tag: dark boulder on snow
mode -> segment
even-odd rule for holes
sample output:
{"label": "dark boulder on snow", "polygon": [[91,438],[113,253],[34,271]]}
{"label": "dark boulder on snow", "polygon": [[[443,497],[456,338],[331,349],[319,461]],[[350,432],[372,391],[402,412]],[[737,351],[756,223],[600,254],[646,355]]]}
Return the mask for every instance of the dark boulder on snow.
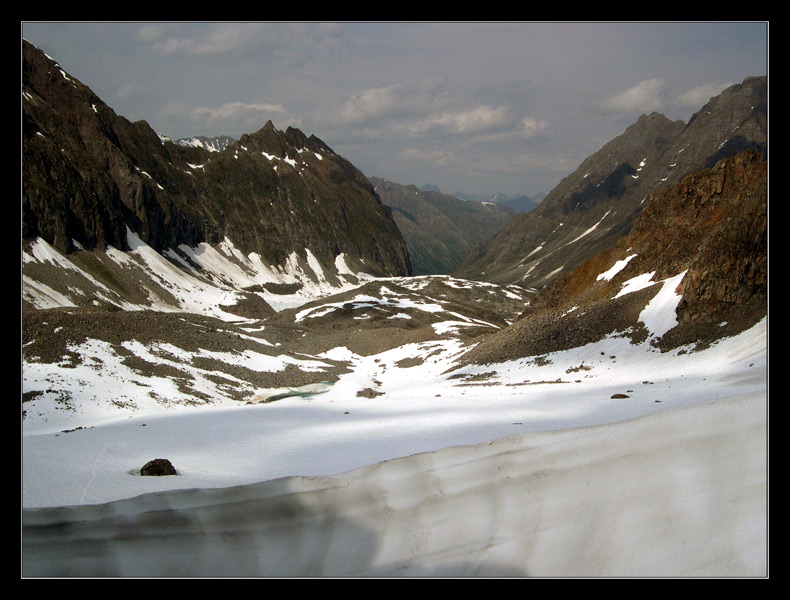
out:
{"label": "dark boulder on snow", "polygon": [[158,458],[146,463],[140,470],[140,474],[143,476],[154,476],[177,475],[176,470],[168,459]]}

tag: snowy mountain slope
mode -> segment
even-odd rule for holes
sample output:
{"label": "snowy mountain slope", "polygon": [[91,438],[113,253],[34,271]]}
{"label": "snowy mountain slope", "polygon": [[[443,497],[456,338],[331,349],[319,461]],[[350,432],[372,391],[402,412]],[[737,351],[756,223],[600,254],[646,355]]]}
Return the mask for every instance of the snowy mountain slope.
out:
{"label": "snowy mountain slope", "polygon": [[254,256],[244,257],[228,242],[218,247],[180,248],[163,257],[129,232],[131,250],[125,253],[110,247],[104,253],[81,251],[64,256],[40,239],[23,254],[23,421],[27,431],[41,427],[55,431],[87,426],[95,419],[106,420],[188,406],[207,406],[255,402],[293,387],[334,381],[349,368],[349,361],[317,356],[340,345],[365,356],[408,343],[454,339],[467,343],[480,335],[505,326],[524,308],[523,290],[454,280],[450,278],[377,278],[355,275],[339,255],[334,272],[323,272],[317,261],[305,263],[295,258],[279,268],[266,266]]}
{"label": "snowy mountain slope", "polygon": [[[427,575],[760,576],[766,574],[765,321],[749,331],[697,353],[663,352],[616,337],[570,351],[449,373],[454,358],[464,352],[458,342],[424,342],[365,357],[340,347],[318,358],[349,361],[353,367],[323,394],[287,397],[272,403],[182,407],[107,420],[95,419],[73,429],[27,425],[23,458],[25,521],[23,568],[29,575],[244,575]],[[178,477],[140,477],[138,468],[153,457],[172,459]],[[129,533],[109,553],[103,540],[121,528]],[[164,514],[180,523],[177,537],[161,527]],[[68,536],[64,539],[61,524],[75,521]],[[65,506],[54,510],[33,510],[34,506]],[[154,561],[163,552],[176,558]],[[233,510],[232,527],[224,513]]]}
{"label": "snowy mountain slope", "polygon": [[[287,297],[290,306],[263,318],[234,318],[216,307],[194,311],[102,310],[84,306],[25,311],[23,350],[23,572],[30,575],[574,575],[762,576],[766,573],[765,419],[767,380],[767,321],[698,349],[686,346],[663,352],[650,342],[677,321],[677,283],[666,282],[663,302],[631,292],[648,334],[639,340],[615,333],[565,349],[499,356],[496,362],[465,361],[469,352],[525,322],[516,319],[526,300],[510,288],[439,277],[370,279],[340,294],[321,298]],[[172,460],[179,474],[174,477],[140,477],[139,467],[156,456]],[[162,513],[180,520],[180,536],[151,534]],[[136,533],[110,548],[98,540],[134,525]],[[222,514],[241,495],[253,513],[233,509],[233,528]],[[745,410],[751,427],[733,433],[725,425]],[[240,280],[211,261],[215,282]],[[78,545],[63,545],[62,524],[77,521],[68,527]],[[489,317],[507,298],[511,303],[503,320]],[[563,469],[547,450],[567,447]],[[601,274],[612,278],[616,268],[598,262]],[[248,540],[227,554],[227,539]],[[163,553],[181,558],[151,562]],[[710,503],[730,509],[710,511]],[[525,507],[524,494],[536,500]]]}
{"label": "snowy mountain slope", "polygon": [[[648,304],[642,311],[651,334],[639,343],[617,333],[577,347],[488,364],[458,364],[470,347],[465,339],[447,335],[460,320],[454,315],[441,323],[442,338],[413,341],[365,354],[340,344],[311,356],[267,340],[267,322],[231,346],[227,341],[244,328],[211,331],[219,322],[181,317],[195,332],[191,339],[173,336],[171,344],[151,342],[158,332],[143,335],[129,324],[136,313],[130,311],[123,332],[130,338],[120,344],[93,339],[88,323],[75,322],[87,340],[55,354],[56,361],[28,360],[24,367],[26,389],[44,388],[38,398],[25,403],[25,506],[102,502],[158,489],[225,486],[234,472],[233,481],[294,475],[329,475],[390,458],[456,445],[488,441],[518,432],[553,430],[622,421],[661,410],[742,394],[766,393],[766,320],[748,330],[692,353],[687,346],[663,352],[649,342],[672,322],[680,297],[670,293],[665,302]],[[313,371],[325,382],[334,366],[334,383],[319,394],[261,403],[250,394],[271,391],[261,387],[236,400],[221,390],[244,391],[243,381],[223,372],[223,362],[261,375],[291,365],[282,382],[296,383],[295,373]],[[199,477],[125,479],[147,453],[168,455],[185,473],[196,468]],[[31,326],[25,352],[36,355],[36,338],[51,341],[66,325],[57,312],[41,312],[50,329],[46,332]],[[128,435],[104,469],[96,472],[91,454]],[[335,311],[339,304],[329,297],[324,305],[293,311],[297,319],[308,320],[311,313]],[[144,423],[146,435],[119,434],[117,429],[135,431]],[[226,466],[206,470],[198,465],[218,461]],[[53,443],[65,464],[51,461]],[[73,483],[89,475],[92,484],[81,488]],[[427,302],[412,312],[437,310]],[[177,368],[195,373],[192,384]],[[66,399],[69,384],[82,390]],[[97,322],[94,330],[108,332],[104,322]],[[134,400],[148,395],[148,403],[135,405]],[[379,305],[391,309],[393,295]],[[233,439],[247,440],[234,450]],[[70,446],[76,454],[69,459],[65,451]],[[201,458],[177,460],[197,453]],[[226,449],[215,453],[215,443]],[[51,395],[59,386],[61,397]]]}
{"label": "snowy mountain slope", "polygon": [[[255,253],[245,256],[227,239],[216,245],[202,243],[194,247],[183,245],[160,254],[139,239],[134,232],[127,230],[128,251],[121,251],[109,245],[105,252],[83,251],[62,254],[40,237],[22,249],[23,277],[22,297],[24,304],[37,309],[70,306],[86,306],[130,310],[171,310],[193,312],[228,320],[236,320],[246,315],[261,317],[272,313],[271,304],[278,309],[355,286],[371,277],[363,272],[352,271],[343,253],[336,256],[334,267],[326,270],[307,247],[303,252],[306,260],[294,252],[280,265],[267,264]],[[364,261],[354,261],[358,268],[365,269]]]}
{"label": "snowy mountain slope", "polygon": [[[229,248],[221,254],[194,252],[208,272],[171,281],[189,291],[211,282],[218,294],[171,292],[171,310],[110,310],[84,306],[28,310],[23,315],[23,573],[33,576],[205,575],[686,576],[763,577],[767,572],[767,318],[698,344],[660,348],[654,343],[677,325],[688,286],[678,287],[688,270],[652,283],[656,263],[610,252],[582,267],[578,277],[611,283],[639,320],[642,335],[625,335],[615,326],[590,339],[578,335],[581,321],[559,317],[553,321],[567,343],[527,351],[521,341],[534,319],[519,315],[527,299],[525,290],[444,277],[370,278],[324,297],[286,296],[276,312],[241,319],[216,306],[202,307],[188,297],[219,302],[251,273]],[[70,261],[41,244],[31,247],[30,264],[60,261],[59,273],[89,281]],[[157,456],[172,460],[178,476],[141,477],[139,467]],[[124,258],[152,281],[166,280],[151,265],[172,264],[138,256],[141,246]],[[178,536],[163,528],[162,514],[179,523]],[[80,298],[77,287],[65,285],[59,298]],[[678,253],[659,262],[668,269],[682,262]],[[555,291],[551,288],[533,300],[540,305]],[[695,179],[695,189],[710,190],[704,179]],[[724,207],[723,199],[693,204]]]}
{"label": "snowy mountain slope", "polygon": [[80,249],[103,251],[109,246],[122,251],[130,250],[128,230],[161,255],[180,248],[217,247],[230,241],[246,258],[254,254],[266,265],[282,266],[297,255],[302,262],[320,262],[323,270],[335,270],[334,261],[342,254],[352,269],[365,262],[364,271],[393,276],[411,274],[408,251],[388,209],[382,205],[364,175],[315,136],[308,136],[293,127],[279,132],[270,121],[253,134],[247,134],[217,153],[198,146],[183,146],[162,138],[143,121],[132,123],[117,114],[82,83],[65,73],[56,62],[23,40],[22,97],[22,236],[24,243],[42,239],[64,254]]}
{"label": "snowy mountain slope", "polygon": [[[608,250],[591,257],[574,270],[559,275],[529,303],[522,316],[512,326],[486,338],[464,358],[469,362],[499,362],[505,357],[521,357],[580,346],[608,335],[621,335],[638,342],[648,339],[657,347],[671,350],[683,346],[700,346],[747,329],[767,315],[768,242],[767,237],[767,163],[760,153],[747,151],[718,163],[713,168],[697,171],[650,199],[629,234]],[[658,319],[653,316],[653,306],[659,306],[668,301],[675,309]]]}
{"label": "snowy mountain slope", "polygon": [[[135,310],[79,312],[68,308],[28,311],[24,344],[23,571],[30,575],[423,575],[764,576],[767,569],[766,457],[767,319],[706,345],[660,349],[652,342],[676,325],[683,295],[677,292],[681,275],[639,290],[654,274],[632,272],[622,290],[644,326],[644,336],[626,336],[615,330],[595,340],[539,351],[510,353],[510,334],[530,321],[516,318],[526,299],[511,288],[441,277],[371,279],[340,294],[300,302],[265,318],[232,320],[181,312]],[[615,281],[636,258],[594,260],[593,280]],[[168,457],[179,471],[176,477],[140,477],[139,468],[154,457]],[[180,519],[180,536],[152,534],[163,513]],[[134,532],[110,552],[101,540],[135,524]],[[496,361],[466,360],[497,339]],[[504,305],[508,319],[484,317]],[[75,545],[64,545],[63,523],[68,525]],[[227,539],[248,540],[227,554]],[[231,507],[235,516],[229,529],[225,510]],[[239,496],[253,512],[236,509]],[[217,280],[234,279],[217,268]]]}

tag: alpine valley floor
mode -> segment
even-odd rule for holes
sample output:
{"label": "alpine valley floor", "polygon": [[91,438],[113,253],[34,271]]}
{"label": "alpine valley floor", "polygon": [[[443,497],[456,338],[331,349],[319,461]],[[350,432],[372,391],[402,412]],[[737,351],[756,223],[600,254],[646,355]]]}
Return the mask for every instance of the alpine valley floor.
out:
{"label": "alpine valley floor", "polygon": [[[57,411],[24,421],[22,440],[22,576],[325,577],[515,577],[766,577],[768,572],[767,429],[767,319],[751,329],[701,350],[660,352],[649,345],[611,336],[581,348],[497,364],[453,367],[465,347],[454,338],[416,342],[366,356],[338,346],[316,357],[349,365],[332,385],[296,388],[272,402],[233,402],[96,416],[69,430]],[[178,476],[141,477],[139,467],[157,456],[171,459]],[[90,385],[115,385],[111,376]]]}

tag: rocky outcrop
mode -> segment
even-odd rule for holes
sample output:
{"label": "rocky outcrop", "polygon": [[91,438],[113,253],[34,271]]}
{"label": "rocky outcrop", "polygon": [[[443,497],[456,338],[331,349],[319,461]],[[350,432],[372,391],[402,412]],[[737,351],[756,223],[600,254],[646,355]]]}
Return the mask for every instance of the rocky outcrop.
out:
{"label": "rocky outcrop", "polygon": [[23,41],[23,241],[41,237],[61,252],[68,253],[78,247],[101,250],[109,246],[127,250],[127,226],[158,253],[184,245],[193,247],[202,242],[217,243],[227,238],[245,254],[256,253],[267,264],[280,265],[294,251],[304,259],[306,248],[327,268],[341,252],[350,260],[363,261],[369,273],[385,275],[412,274],[407,247],[388,209],[383,205],[364,176],[319,139],[291,128],[281,133],[269,122],[256,133],[246,135],[220,152],[180,145],[162,138],[143,121],[132,123],[117,115],[90,90],[29,43]]}
{"label": "rocky outcrop", "polygon": [[767,77],[754,77],[729,88],[710,101],[685,124],[681,121],[672,121],[659,114],[643,115],[623,133],[581,163],[578,169],[567,177],[530,213],[517,215],[499,234],[476,249],[455,272],[456,276],[502,283],[514,283],[539,289],[546,286],[558,273],[571,270],[592,256],[612,246],[630,230],[644,207],[647,198],[676,183],[691,172],[711,167],[721,159],[751,148],[765,155],[767,146]]}
{"label": "rocky outcrop", "polygon": [[762,155],[754,151],[749,151],[722,161],[712,168],[693,173],[679,184],[657,195],[643,212],[627,241],[640,256],[651,257],[650,264],[643,267],[656,271],[656,280],[687,271],[679,290],[683,298],[677,309],[678,327],[665,336],[664,344],[675,345],[710,338],[710,328],[733,333],[751,326],[767,313],[767,163]]}
{"label": "rocky outcrop", "polygon": [[170,247],[178,243],[195,243],[209,237],[209,228],[191,201],[194,196],[190,178],[185,169],[185,157],[175,145],[165,145],[145,122],[131,123],[117,115],[88,88],[65,72],[58,64],[28,43],[23,41],[23,123],[22,166],[23,182],[22,229],[23,239],[42,237],[62,252],[74,250],[74,239],[84,247],[103,249],[108,245],[126,250],[126,226],[132,228],[157,248]]}

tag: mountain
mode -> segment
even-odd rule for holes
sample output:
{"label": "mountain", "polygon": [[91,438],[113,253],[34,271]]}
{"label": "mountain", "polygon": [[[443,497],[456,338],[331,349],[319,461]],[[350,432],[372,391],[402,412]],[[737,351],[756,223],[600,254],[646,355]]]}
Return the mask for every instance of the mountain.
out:
{"label": "mountain", "polygon": [[670,120],[657,113],[642,116],[624,132],[582,162],[578,169],[560,182],[532,212],[519,214],[496,236],[475,249],[454,273],[458,277],[505,283],[515,283],[537,289],[544,287],[560,272],[572,269],[591,256],[612,246],[629,231],[650,196],[677,182],[692,171],[711,167],[720,159],[748,149],[767,152],[767,77],[752,77],[727,89],[712,99],[686,123]]}
{"label": "mountain", "polygon": [[[463,358],[466,363],[500,362],[580,347],[611,337],[625,337],[635,344],[646,342],[663,351],[681,348],[698,349],[751,328],[767,316],[767,161],[761,153],[751,149],[721,161],[711,168],[696,171],[651,197],[628,234],[609,249],[591,257],[576,268],[558,275],[532,299],[520,318],[509,327],[486,338]],[[650,318],[651,307],[674,306],[669,318],[659,322]]]}
{"label": "mountain", "polygon": [[[477,299],[466,282],[409,280],[413,274],[407,246],[391,214],[365,176],[320,140],[291,127],[282,133],[270,122],[219,150],[200,144],[176,144],[157,135],[144,121],[129,123],[32,45],[23,43],[22,301],[25,374],[22,411],[33,420],[39,406],[57,402],[82,419],[81,406],[105,407],[177,406],[249,399],[264,389],[332,381],[347,368],[344,363],[315,356],[326,339],[361,352],[447,337],[467,340],[505,325],[522,311],[525,299],[521,289],[472,284],[484,294]],[[118,389],[110,395],[96,394],[83,378],[55,375],[64,356],[77,368],[99,367],[106,377],[120,369]],[[166,394],[157,391],[162,378],[179,383]],[[128,348],[148,346],[151,353],[134,358]],[[256,356],[256,366],[235,364],[243,355]],[[296,309],[304,310],[324,302],[307,320]],[[107,354],[93,363],[95,343]],[[374,284],[377,277],[387,277],[387,286]],[[328,310],[335,301],[341,310]]]}
{"label": "mountain", "polygon": [[[767,573],[767,478],[766,169],[760,153],[748,152],[691,175],[652,199],[623,243],[553,281],[514,323],[513,309],[524,310],[523,289],[437,276],[384,278],[265,317],[225,323],[189,312],[40,310],[23,313],[22,571],[26,577],[316,577],[677,577],[765,577]],[[144,465],[156,457],[171,460],[176,476],[144,477]]]}
{"label": "mountain", "polygon": [[[23,197],[21,387],[22,572],[26,577],[101,576],[472,576],[726,576],[765,577],[767,570],[767,169],[763,152],[745,149],[652,191],[623,237],[556,276],[539,293],[514,285],[410,274],[409,253],[392,215],[368,180],[319,140],[292,128],[281,133],[271,123],[216,153],[163,140],[143,122],[128,123],[52,62],[27,47],[23,71]],[[148,477],[143,466],[156,457],[172,462],[176,476]],[[641,150],[647,154],[658,130],[675,139],[674,125],[656,117]],[[606,194],[571,198],[598,201],[614,213],[619,187],[611,180]],[[570,210],[542,219],[573,218]]]}
{"label": "mountain", "polygon": [[[23,42],[23,160],[22,237],[25,244],[44,242],[61,253],[116,250],[128,253],[143,244],[180,268],[199,272],[210,248],[246,271],[251,285],[277,280],[277,275],[287,272],[304,283],[342,285],[349,273],[363,272],[375,275],[408,275],[412,273],[406,245],[387,207],[382,205],[367,178],[319,139],[291,127],[281,133],[270,122],[216,153],[201,146],[183,146],[161,138],[144,120],[132,123],[117,115],[87,87],[63,71],[59,65],[28,42]],[[112,288],[112,276],[103,268],[93,271],[84,265],[94,279]]]}
{"label": "mountain", "polygon": [[392,209],[394,219],[406,241],[415,274],[448,274],[457,268],[472,248],[500,231],[513,216],[512,211],[489,202],[467,201],[429,189],[420,189],[413,185],[400,185],[381,178],[372,177],[371,181],[384,204]]}
{"label": "mountain", "polygon": [[529,212],[535,208],[540,203],[527,195],[511,196],[503,194],[497,194],[488,200],[498,205],[510,208],[514,213]]}

